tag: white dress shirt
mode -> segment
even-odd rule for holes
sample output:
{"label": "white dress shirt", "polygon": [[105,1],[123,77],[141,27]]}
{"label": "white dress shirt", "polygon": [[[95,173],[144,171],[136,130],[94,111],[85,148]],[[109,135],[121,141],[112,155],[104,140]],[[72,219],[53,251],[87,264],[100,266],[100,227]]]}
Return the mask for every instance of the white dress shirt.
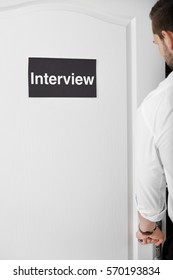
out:
{"label": "white dress shirt", "polygon": [[136,198],[137,208],[141,215],[147,219],[155,222],[162,219],[166,210],[166,203],[165,199],[166,187],[168,187],[169,196],[168,197],[168,214],[173,222],[173,71],[164,81],[159,84],[159,86],[146,97],[139,108],[137,109],[136,116],[134,123],[134,179]]}

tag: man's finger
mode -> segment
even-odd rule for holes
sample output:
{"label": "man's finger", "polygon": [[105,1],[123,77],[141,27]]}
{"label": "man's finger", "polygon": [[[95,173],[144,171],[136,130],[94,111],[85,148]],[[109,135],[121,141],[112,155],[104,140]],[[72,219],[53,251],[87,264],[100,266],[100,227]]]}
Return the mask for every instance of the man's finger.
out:
{"label": "man's finger", "polygon": [[152,238],[147,238],[147,244],[153,243],[153,242]]}
{"label": "man's finger", "polygon": [[160,246],[158,245],[162,244],[163,240],[157,240],[155,243],[156,246]]}

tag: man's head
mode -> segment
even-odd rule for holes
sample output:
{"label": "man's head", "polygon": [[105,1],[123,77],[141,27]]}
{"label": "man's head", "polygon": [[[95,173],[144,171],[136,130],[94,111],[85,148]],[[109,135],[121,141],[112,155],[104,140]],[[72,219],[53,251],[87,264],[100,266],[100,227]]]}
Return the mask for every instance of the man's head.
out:
{"label": "man's head", "polygon": [[152,21],[152,27],[154,39],[154,44],[155,42],[158,46],[161,54],[165,59],[165,60],[169,67],[173,69],[173,0],[159,0],[152,8],[150,13],[150,17]]}

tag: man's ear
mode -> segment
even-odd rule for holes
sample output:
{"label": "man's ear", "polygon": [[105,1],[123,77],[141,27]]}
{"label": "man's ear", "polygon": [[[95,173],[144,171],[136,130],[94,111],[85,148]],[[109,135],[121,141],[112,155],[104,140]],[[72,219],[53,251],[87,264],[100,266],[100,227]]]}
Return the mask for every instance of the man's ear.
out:
{"label": "man's ear", "polygon": [[161,33],[163,37],[163,39],[166,45],[170,51],[173,51],[173,32],[169,31],[162,31]]}

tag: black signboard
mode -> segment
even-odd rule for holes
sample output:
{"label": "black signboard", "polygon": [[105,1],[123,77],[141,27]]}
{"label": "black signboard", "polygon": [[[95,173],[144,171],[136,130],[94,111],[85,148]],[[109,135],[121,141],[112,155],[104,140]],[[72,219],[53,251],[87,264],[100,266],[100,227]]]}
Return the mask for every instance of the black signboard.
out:
{"label": "black signboard", "polygon": [[96,97],[96,59],[84,59],[50,58],[37,58],[29,58],[29,67],[28,71],[29,87],[29,97]]}

